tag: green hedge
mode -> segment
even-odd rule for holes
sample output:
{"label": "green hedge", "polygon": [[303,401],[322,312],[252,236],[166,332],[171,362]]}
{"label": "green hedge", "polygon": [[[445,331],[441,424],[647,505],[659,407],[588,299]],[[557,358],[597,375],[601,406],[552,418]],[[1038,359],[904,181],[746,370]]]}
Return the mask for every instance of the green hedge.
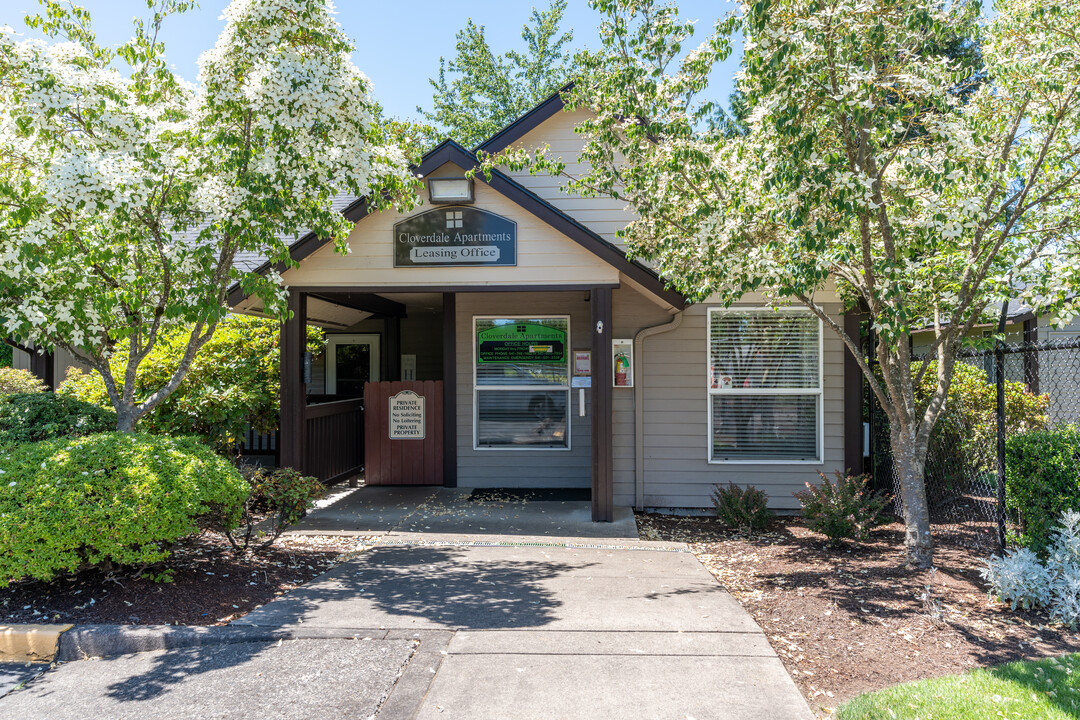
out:
{"label": "green hedge", "polygon": [[1080,427],[1073,425],[1060,425],[1050,429],[1034,431],[1006,438],[1006,506],[1019,520],[1019,531],[1012,540],[1040,554],[1044,553],[1051,539],[1052,532],[1066,510],[1080,510]]}
{"label": "green hedge", "polygon": [[10,395],[0,395],[0,448],[16,444],[73,436],[80,436],[116,430],[116,414],[92,404],[56,395],[50,392]]}
{"label": "green hedge", "polygon": [[42,580],[96,566],[147,566],[169,558],[171,543],[208,526],[220,530],[235,528],[248,492],[247,483],[229,462],[193,439],[110,432],[79,438],[64,438],[16,446],[0,458],[0,588],[22,577]]}

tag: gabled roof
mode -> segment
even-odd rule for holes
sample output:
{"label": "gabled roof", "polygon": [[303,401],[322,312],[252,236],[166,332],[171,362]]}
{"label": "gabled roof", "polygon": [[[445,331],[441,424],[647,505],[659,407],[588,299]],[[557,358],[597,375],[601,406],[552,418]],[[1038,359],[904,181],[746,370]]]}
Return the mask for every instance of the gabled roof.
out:
{"label": "gabled roof", "polygon": [[490,138],[477,146],[476,151],[493,154],[507,148],[526,134],[562,110],[564,106],[563,95],[574,87],[571,81],[513,122],[502,129]]}
{"label": "gabled roof", "polygon": [[[476,170],[476,180],[483,182],[624,274],[629,278],[676,307],[682,307],[687,303],[681,294],[668,288],[655,271],[628,259],[623,251],[564,212],[500,171],[492,169],[490,179],[478,168],[477,152],[494,153],[512,144],[563,108],[562,93],[573,86],[569,84],[483,143],[472,153],[448,138],[424,155],[419,166],[413,168],[418,175],[425,176],[447,163],[454,163],[466,171]],[[330,239],[309,233],[290,245],[289,252],[293,261],[300,262],[328,243]],[[371,213],[366,199],[342,196],[333,202],[346,218],[355,223]],[[246,297],[238,284],[230,288],[227,297],[229,304],[235,306]],[[253,271],[263,274],[273,269],[282,273],[286,268],[282,263],[264,262]]]}

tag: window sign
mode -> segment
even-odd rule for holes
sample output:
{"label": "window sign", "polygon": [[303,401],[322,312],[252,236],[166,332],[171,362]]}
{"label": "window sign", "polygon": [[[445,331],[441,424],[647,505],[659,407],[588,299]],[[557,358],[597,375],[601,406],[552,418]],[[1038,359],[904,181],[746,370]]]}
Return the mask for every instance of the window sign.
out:
{"label": "window sign", "polygon": [[478,364],[495,363],[560,363],[566,360],[566,332],[562,329],[538,323],[525,321],[509,323],[497,325],[477,331],[477,360]]}
{"label": "window sign", "polygon": [[569,417],[570,355],[566,347],[569,334],[569,317],[543,318],[473,318],[476,338],[474,373],[474,448],[479,449],[569,449]]}
{"label": "window sign", "polygon": [[415,215],[395,224],[393,229],[394,245],[394,267],[498,266],[516,266],[517,232],[516,223],[506,218],[475,207],[450,206],[437,208]]}
{"label": "window sign", "polygon": [[591,376],[591,351],[583,350],[574,350],[574,369],[573,373],[575,377]]}

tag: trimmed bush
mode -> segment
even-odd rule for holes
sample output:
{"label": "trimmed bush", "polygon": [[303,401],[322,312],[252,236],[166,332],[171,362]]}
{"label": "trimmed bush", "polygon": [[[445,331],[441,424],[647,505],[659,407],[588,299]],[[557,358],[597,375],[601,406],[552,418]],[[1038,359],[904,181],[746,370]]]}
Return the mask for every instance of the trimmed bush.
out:
{"label": "trimmed bush", "polygon": [[[242,519],[238,530],[227,533],[230,543],[237,552],[258,551],[269,547],[282,533],[286,528],[298,522],[317,499],[324,495],[326,489],[315,477],[307,476],[292,468],[268,468],[248,465],[241,468],[241,472],[249,486],[250,493],[243,507]],[[256,538],[261,541],[253,545]]]}
{"label": "trimmed bush", "polygon": [[716,514],[722,523],[730,527],[747,531],[762,530],[766,528],[772,513],[767,507],[767,495],[762,491],[750,485],[743,488],[731,482],[727,488],[715,486],[712,498]]}
{"label": "trimmed bush", "polygon": [[49,389],[40,379],[28,370],[5,367],[0,367],[0,395],[23,393],[41,393]]}
{"label": "trimmed bush", "polygon": [[33,442],[63,437],[80,436],[116,430],[116,414],[92,404],[60,396],[50,392],[10,395],[0,395],[0,448],[20,443]]}
{"label": "trimmed bush", "polygon": [[[996,388],[983,370],[959,361],[954,367],[954,374],[947,397],[946,408],[932,432],[927,460],[928,492],[962,493],[968,490],[971,482],[996,469]],[[1005,417],[1007,433],[1012,435],[1047,428],[1049,396],[1032,394],[1023,382],[1005,381]],[[937,381],[936,361],[931,363],[916,391],[916,399],[923,407],[933,393]]]}
{"label": "trimmed bush", "polygon": [[1019,530],[1013,534],[1013,541],[1042,555],[1046,552],[1055,523],[1066,510],[1080,510],[1080,427],[1073,425],[1061,425],[1050,429],[1034,431],[1006,438],[1006,506],[1019,521]]}
{"label": "trimmed bush", "polygon": [[[279,347],[280,325],[276,321],[240,315],[230,315],[222,321],[209,342],[198,352],[185,379],[171,395],[138,422],[139,431],[171,435],[195,435],[223,450],[233,450],[250,423],[259,433],[277,428],[279,413]],[[178,366],[190,334],[190,328],[180,327],[163,332],[156,346],[139,366],[136,382],[136,397],[146,397],[166,384]],[[85,373],[73,368],[56,392],[110,409],[111,404],[99,373]],[[318,353],[324,345],[323,330],[308,326],[308,350]],[[113,360],[113,372],[121,377],[126,357],[121,350]]]}
{"label": "trimmed bush", "polygon": [[229,462],[193,439],[111,432],[79,438],[65,438],[15,446],[0,459],[0,588],[23,577],[43,580],[93,567],[108,569],[118,566],[144,567],[168,559],[172,542],[206,527],[223,530],[235,527],[248,492],[247,483]]}
{"label": "trimmed bush", "polygon": [[852,476],[836,471],[835,482],[829,480],[823,473],[819,473],[823,482],[816,486],[806,482],[807,489],[794,494],[801,503],[808,528],[824,535],[833,543],[843,539],[851,539],[857,542],[867,538],[871,529],[889,521],[883,516],[889,502],[888,496],[869,490],[869,475]]}

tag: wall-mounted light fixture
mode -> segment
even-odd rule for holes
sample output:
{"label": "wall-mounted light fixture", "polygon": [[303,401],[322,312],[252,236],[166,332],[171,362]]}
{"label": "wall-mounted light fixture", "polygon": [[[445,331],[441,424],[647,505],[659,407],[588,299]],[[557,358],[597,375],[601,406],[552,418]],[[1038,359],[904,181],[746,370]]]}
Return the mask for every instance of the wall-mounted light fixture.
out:
{"label": "wall-mounted light fixture", "polygon": [[433,204],[444,203],[470,203],[474,202],[473,179],[464,177],[443,177],[428,179],[430,200]]}

